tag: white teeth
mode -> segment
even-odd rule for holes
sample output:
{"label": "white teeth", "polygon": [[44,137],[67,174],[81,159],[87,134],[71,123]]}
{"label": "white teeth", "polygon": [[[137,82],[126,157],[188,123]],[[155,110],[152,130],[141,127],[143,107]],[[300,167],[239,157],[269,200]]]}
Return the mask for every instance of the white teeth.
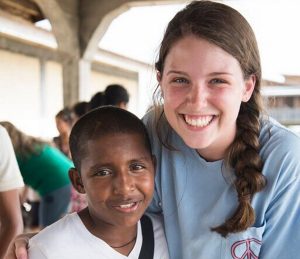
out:
{"label": "white teeth", "polygon": [[135,203],[130,203],[128,204],[120,205],[121,208],[129,208],[133,206],[134,206]]}
{"label": "white teeth", "polygon": [[186,116],[184,116],[186,123],[192,126],[197,127],[202,127],[207,126],[210,122],[212,120],[213,116],[202,116],[197,118],[193,118]]}

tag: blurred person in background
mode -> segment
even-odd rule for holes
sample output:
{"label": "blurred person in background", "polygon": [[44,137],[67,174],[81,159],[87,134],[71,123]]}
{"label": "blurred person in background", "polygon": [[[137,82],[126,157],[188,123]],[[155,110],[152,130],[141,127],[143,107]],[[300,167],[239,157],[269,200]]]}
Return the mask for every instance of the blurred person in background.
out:
{"label": "blurred person in background", "polygon": [[59,135],[53,138],[53,141],[56,147],[61,151],[67,156],[70,157],[69,144],[69,136],[73,123],[72,109],[65,107],[56,114],[55,119],[57,129],[59,133]]}
{"label": "blurred person in background", "polygon": [[10,139],[5,129],[0,126],[0,241],[0,258],[3,258],[6,252],[8,246],[11,240],[18,234],[22,233],[23,229],[23,223],[21,213],[21,209],[19,197],[19,193],[18,189],[24,186],[23,181],[18,166],[13,149]]}
{"label": "blurred person in background", "polygon": [[72,110],[73,126],[75,122],[88,111],[89,102],[84,101],[80,101],[76,103],[72,106]]}
{"label": "blurred person in background", "polygon": [[38,138],[26,134],[19,130],[11,123],[6,121],[2,121],[0,123],[7,131],[11,139],[18,163],[24,182],[39,194],[41,198],[39,209],[39,224],[41,228],[49,225],[61,218],[67,212],[70,201],[71,191],[71,186],[68,174],[69,168],[73,166],[71,160],[56,148],[49,143]]}
{"label": "blurred person in background", "polygon": [[[84,114],[88,111],[88,107],[89,103],[87,102],[78,102],[70,108],[66,107],[61,110],[57,113],[55,118],[57,129],[59,132],[59,136],[53,138],[54,143],[57,148],[72,160],[69,148],[69,137],[73,124]],[[87,206],[86,195],[79,193],[71,185],[71,193],[70,204],[68,212],[77,212],[81,210]]]}
{"label": "blurred person in background", "polygon": [[93,96],[92,97],[89,103],[89,108],[90,110],[104,105],[110,105],[118,107],[123,109],[127,109],[127,107],[129,100],[129,95],[127,90],[122,85],[116,84],[112,84],[107,86],[105,90],[102,92],[98,92]]}

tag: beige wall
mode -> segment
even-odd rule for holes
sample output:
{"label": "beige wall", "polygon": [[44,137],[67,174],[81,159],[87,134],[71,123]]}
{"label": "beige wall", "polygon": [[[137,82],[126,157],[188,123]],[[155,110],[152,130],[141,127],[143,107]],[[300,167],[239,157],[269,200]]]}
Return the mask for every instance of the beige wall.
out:
{"label": "beige wall", "polygon": [[[2,50],[0,50],[0,120],[9,120],[22,130],[30,134],[48,138],[57,133],[56,130],[53,117],[62,106],[62,86],[61,65],[54,62],[45,62],[44,71],[45,79],[44,84],[41,81],[41,63],[39,59]],[[44,86],[44,90],[41,89]]]}
{"label": "beige wall", "polygon": [[[63,108],[63,94],[62,67],[60,63],[51,61],[43,61],[38,58],[24,55],[0,49],[0,120],[9,120],[22,130],[32,135],[49,139],[58,134],[55,124],[55,116],[57,112]],[[115,83],[123,85],[128,90],[130,97],[128,108],[132,113],[137,113],[138,109],[138,100],[139,96],[138,89],[139,85],[138,78],[138,72],[134,72],[107,65],[98,64],[96,69],[93,69],[91,73],[91,86],[90,97],[98,91],[103,91],[107,85]]]}

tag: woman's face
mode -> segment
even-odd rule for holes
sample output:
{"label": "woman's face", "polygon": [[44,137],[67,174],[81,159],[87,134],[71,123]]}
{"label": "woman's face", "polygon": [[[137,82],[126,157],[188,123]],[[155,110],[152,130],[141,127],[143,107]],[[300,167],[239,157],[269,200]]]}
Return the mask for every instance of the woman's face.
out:
{"label": "woman's face", "polygon": [[164,101],[164,111],[167,119],[171,126],[189,147],[197,149],[198,153],[208,161],[212,161],[222,159],[227,148],[231,144],[234,139],[236,131],[236,121],[240,107],[241,102],[247,102],[250,98],[255,85],[255,76],[251,76],[249,79],[245,80],[240,66],[237,60],[232,56],[217,46],[205,40],[195,36],[186,36],[173,45],[168,54],[165,61],[163,74],[158,73],[157,77],[161,88]]}

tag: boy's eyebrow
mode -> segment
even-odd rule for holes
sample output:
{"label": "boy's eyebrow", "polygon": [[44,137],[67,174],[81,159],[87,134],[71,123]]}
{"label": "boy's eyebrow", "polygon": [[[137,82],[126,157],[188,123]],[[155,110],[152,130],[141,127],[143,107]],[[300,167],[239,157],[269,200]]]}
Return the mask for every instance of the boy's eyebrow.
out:
{"label": "boy's eyebrow", "polygon": [[[108,166],[112,164],[109,160],[108,162],[99,163],[95,164],[90,167],[90,170],[97,169],[100,167]],[[150,160],[151,162],[151,157],[152,157],[150,154],[149,156],[145,156],[137,157],[130,159],[129,162],[135,162],[143,160]]]}
{"label": "boy's eyebrow", "polygon": [[151,159],[151,155],[147,156],[143,156],[136,158],[135,158],[130,161],[142,160],[146,160]]}

